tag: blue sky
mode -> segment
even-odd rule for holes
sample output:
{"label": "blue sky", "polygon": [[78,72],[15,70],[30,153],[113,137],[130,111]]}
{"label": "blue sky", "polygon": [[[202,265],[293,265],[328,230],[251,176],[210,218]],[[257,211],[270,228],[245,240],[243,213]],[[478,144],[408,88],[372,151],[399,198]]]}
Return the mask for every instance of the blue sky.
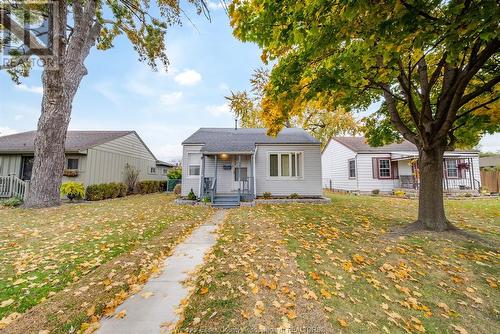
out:
{"label": "blue sky", "polygon": [[[203,16],[188,14],[195,26],[184,20],[184,26],[171,28],[167,35],[167,53],[171,63],[168,71],[153,72],[147,65],[138,61],[136,53],[124,38],[116,39],[114,48],[104,52],[93,49],[86,62],[89,73],[83,80],[74,102],[70,130],[136,130],[158,158],[165,160],[179,159],[181,155],[181,142],[199,127],[233,127],[234,121],[224,97],[232,90],[247,89],[252,70],[262,65],[258,47],[253,44],[240,42],[234,38],[225,11],[218,6],[216,2],[211,2],[211,23]],[[0,71],[0,135],[35,129],[40,112],[41,92],[40,70],[36,69],[20,86],[14,85],[6,73]],[[486,137],[481,143],[484,150],[495,151],[500,150],[500,134]]]}

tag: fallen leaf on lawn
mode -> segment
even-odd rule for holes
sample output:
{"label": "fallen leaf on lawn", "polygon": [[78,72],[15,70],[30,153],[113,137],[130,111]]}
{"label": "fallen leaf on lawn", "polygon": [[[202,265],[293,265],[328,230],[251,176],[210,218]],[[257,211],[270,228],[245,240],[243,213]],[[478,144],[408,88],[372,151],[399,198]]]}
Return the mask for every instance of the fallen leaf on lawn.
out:
{"label": "fallen leaf on lawn", "polygon": [[243,310],[242,312],[241,310],[241,314],[243,318],[248,319],[250,318],[250,313],[247,311]]}
{"label": "fallen leaf on lawn", "polygon": [[4,329],[8,325],[21,316],[21,314],[16,312],[15,312],[6,316],[0,320],[0,329]]}
{"label": "fallen leaf on lawn", "polygon": [[288,319],[292,320],[298,317],[297,316],[297,315],[295,311],[293,310],[289,310],[287,313],[287,315]]}
{"label": "fallen leaf on lawn", "polygon": [[265,332],[266,331],[266,327],[264,325],[260,324],[259,325],[258,327],[260,332]]}
{"label": "fallen leaf on lawn", "polygon": [[126,309],[121,311],[115,315],[115,318],[121,319],[125,317],[127,312],[127,310]]}
{"label": "fallen leaf on lawn", "polygon": [[86,310],[86,315],[90,317],[90,316],[94,315],[95,311],[95,305],[92,305],[91,307]]}
{"label": "fallen leaf on lawn", "polygon": [[325,289],[321,289],[320,292],[322,296],[326,299],[331,299],[332,297],[331,293]]}
{"label": "fallen leaf on lawn", "polygon": [[202,320],[198,317],[195,317],[193,320],[192,325],[196,325],[200,323],[201,321]]}
{"label": "fallen leaf on lawn", "polygon": [[200,294],[204,294],[208,293],[209,289],[206,287],[202,287],[200,290]]}
{"label": "fallen leaf on lawn", "polygon": [[264,305],[262,301],[257,301],[255,305],[254,312],[255,316],[260,317],[261,317],[264,310]]}
{"label": "fallen leaf on lawn", "polygon": [[441,308],[447,313],[451,312],[450,311],[450,309],[448,305],[442,302],[438,303],[437,306]]}
{"label": "fallen leaf on lawn", "polygon": [[358,264],[361,264],[365,262],[365,258],[362,255],[358,254],[354,254],[352,257],[353,261]]}
{"label": "fallen leaf on lawn", "polygon": [[349,326],[348,325],[347,321],[344,319],[337,319],[338,322],[340,326],[345,327]]}
{"label": "fallen leaf on lawn", "polygon": [[3,308],[8,306],[12,304],[15,301],[12,299],[7,299],[9,300],[5,300],[0,303],[0,308]]}
{"label": "fallen leaf on lawn", "polygon": [[49,334],[50,333],[49,330],[41,330],[37,333],[40,334]]}
{"label": "fallen leaf on lawn", "polygon": [[382,303],[381,305],[382,309],[387,310],[388,310],[389,307],[387,303]]}
{"label": "fallen leaf on lawn", "polygon": [[467,330],[464,328],[458,325],[456,325],[452,324],[451,326],[457,333],[462,334],[468,334]]}
{"label": "fallen leaf on lawn", "polygon": [[26,282],[26,279],[20,279],[22,278],[18,279],[14,282],[13,281],[13,285],[18,285],[23,283]]}
{"label": "fallen leaf on lawn", "polygon": [[153,292],[148,292],[150,291],[146,292],[145,292],[141,294],[141,296],[142,298],[147,299],[151,297],[152,295],[153,297]]}

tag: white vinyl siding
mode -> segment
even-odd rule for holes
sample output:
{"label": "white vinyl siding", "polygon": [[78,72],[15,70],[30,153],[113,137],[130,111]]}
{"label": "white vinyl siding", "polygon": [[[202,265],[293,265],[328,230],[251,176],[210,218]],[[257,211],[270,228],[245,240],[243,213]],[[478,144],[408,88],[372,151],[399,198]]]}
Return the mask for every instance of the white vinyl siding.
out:
{"label": "white vinyl siding", "polygon": [[[269,192],[274,196],[288,196],[293,193],[296,193],[303,196],[322,196],[321,181],[321,154],[319,145],[302,145],[298,144],[288,145],[264,145],[258,144],[255,162],[256,164],[256,186],[257,196],[262,196],[264,192]],[[288,160],[293,153],[300,153],[301,157],[296,167],[300,172],[298,177],[287,176],[283,177],[275,177],[271,176],[271,169],[270,157],[274,154],[288,155]],[[281,172],[282,167],[281,160],[287,158],[277,158],[279,166],[277,170]],[[289,160],[289,176],[292,172],[293,166]]]}
{"label": "white vinyl siding", "polygon": [[[353,178],[349,178],[349,166],[347,161],[352,160],[356,160],[356,153],[338,142],[332,139],[325,148],[321,156],[322,162],[322,174],[323,179],[322,184],[324,188],[331,188],[339,190],[348,190],[350,191],[357,190],[357,180]],[[357,170],[359,176],[359,167]]]}
{"label": "white vinyl siding", "polygon": [[[190,161],[189,158],[190,154],[197,154],[201,159],[201,155],[200,151],[202,147],[201,145],[183,145],[182,171],[183,170],[182,176],[182,180],[181,195],[183,196],[187,196],[191,189],[192,189],[195,194],[199,197],[200,180],[200,176],[188,176],[188,173]],[[200,160],[200,169],[201,167],[202,162]],[[207,170],[207,163],[205,166]],[[205,162],[206,163],[208,159],[206,159]]]}

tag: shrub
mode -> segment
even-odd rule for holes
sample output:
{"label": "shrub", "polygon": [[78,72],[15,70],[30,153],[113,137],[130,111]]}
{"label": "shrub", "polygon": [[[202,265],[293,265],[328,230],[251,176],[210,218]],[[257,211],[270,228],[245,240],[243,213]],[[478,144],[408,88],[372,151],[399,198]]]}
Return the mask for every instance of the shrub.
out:
{"label": "shrub", "polygon": [[193,191],[193,189],[191,189],[187,196],[187,199],[190,200],[196,200],[197,198]]}
{"label": "shrub", "polygon": [[85,195],[85,188],[83,184],[78,182],[69,181],[63,183],[60,188],[61,194],[65,196],[72,201],[73,201],[74,198],[82,199]]}
{"label": "shrub", "polygon": [[138,182],[137,187],[138,190],[140,194],[146,194],[158,192],[161,190],[161,181],[149,180],[145,180],[147,181],[142,181]]}
{"label": "shrub", "polygon": [[20,206],[23,202],[23,200],[19,197],[14,197],[1,201],[0,202],[1,205],[7,207],[15,207]]}
{"label": "shrub", "polygon": [[182,170],[179,166],[179,168],[175,168],[171,169],[167,172],[167,175],[168,179],[174,180],[181,179],[182,177]]}
{"label": "shrub", "polygon": [[272,196],[273,195],[269,192],[264,192],[263,194],[263,198],[266,199],[270,199]]}
{"label": "shrub", "polygon": [[91,185],[86,188],[86,192],[85,196],[87,200],[91,201],[95,201],[126,196],[128,188],[126,184],[122,183],[107,183],[101,184]]}
{"label": "shrub", "polygon": [[160,192],[164,192],[167,191],[168,184],[168,180],[164,180],[166,181],[159,181],[159,190]]}
{"label": "shrub", "polygon": [[393,192],[394,195],[399,197],[403,197],[406,193],[404,191],[400,190],[397,190]]}
{"label": "shrub", "polygon": [[177,184],[174,188],[173,192],[176,196],[180,196],[181,194],[181,189],[182,191],[181,184]]}
{"label": "shrub", "polygon": [[124,172],[125,178],[125,184],[127,185],[128,193],[135,193],[137,190],[137,185],[138,179],[140,172],[137,168],[126,163],[125,168],[125,174]]}
{"label": "shrub", "polygon": [[464,197],[472,197],[472,194],[470,193],[466,193],[465,192]]}
{"label": "shrub", "polygon": [[378,195],[380,192],[380,190],[378,189],[374,189],[370,192],[374,195]]}
{"label": "shrub", "polygon": [[300,198],[299,194],[295,193],[291,193],[293,194],[290,194],[289,198],[292,199],[298,199]]}

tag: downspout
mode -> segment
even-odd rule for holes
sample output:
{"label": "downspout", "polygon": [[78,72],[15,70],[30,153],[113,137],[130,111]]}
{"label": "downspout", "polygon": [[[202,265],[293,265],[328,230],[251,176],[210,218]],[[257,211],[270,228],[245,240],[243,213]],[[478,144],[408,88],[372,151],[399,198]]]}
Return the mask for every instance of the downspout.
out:
{"label": "downspout", "polygon": [[356,153],[355,156],[355,164],[356,186],[356,190],[359,192],[360,191],[359,186],[359,180],[358,165],[357,161],[358,153]]}
{"label": "downspout", "polygon": [[253,188],[254,198],[258,197],[256,195],[257,192],[256,189],[256,156],[258,148],[258,147],[256,144],[255,149],[253,156]]}

